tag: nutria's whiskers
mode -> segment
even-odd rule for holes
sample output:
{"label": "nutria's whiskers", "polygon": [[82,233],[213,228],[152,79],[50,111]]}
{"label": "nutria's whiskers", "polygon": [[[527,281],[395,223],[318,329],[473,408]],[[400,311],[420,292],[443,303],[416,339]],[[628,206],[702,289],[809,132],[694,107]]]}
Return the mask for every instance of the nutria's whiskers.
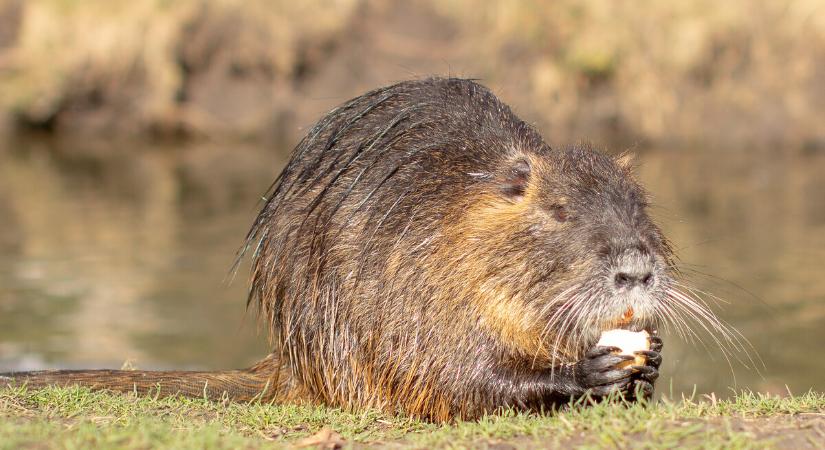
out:
{"label": "nutria's whiskers", "polygon": [[[673,319],[680,320],[684,328],[690,333],[691,341],[701,343],[710,354],[710,349],[695,331],[695,327],[691,327],[686,324],[686,319],[703,330],[713,341],[721,352],[727,363],[735,380],[735,374],[733,368],[734,359],[744,367],[760,371],[753,355],[759,359],[752,344],[739,330],[721,319],[713,313],[705,300],[698,294],[698,290],[674,281],[674,285],[667,292],[668,305],[669,311],[665,316]],[[682,290],[676,288],[680,286]]]}

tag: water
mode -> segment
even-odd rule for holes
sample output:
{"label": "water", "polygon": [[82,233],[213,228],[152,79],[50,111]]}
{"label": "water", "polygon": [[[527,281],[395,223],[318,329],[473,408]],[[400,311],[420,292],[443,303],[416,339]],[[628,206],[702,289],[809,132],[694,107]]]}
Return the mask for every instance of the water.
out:
{"label": "water", "polygon": [[[259,205],[258,200],[284,163],[288,150],[233,144],[203,144],[183,148],[97,143],[55,145],[29,140],[0,146],[0,371],[66,367],[119,367],[127,361],[141,368],[228,368],[248,365],[267,353],[266,334],[257,332],[254,313],[245,311],[246,265],[232,283],[227,283],[228,270]],[[822,356],[825,328],[825,154],[790,150],[769,152],[680,148],[640,151],[638,176],[654,197],[653,212],[681,257],[682,266],[696,288],[722,298],[716,310],[751,342],[757,365],[728,362],[707,338],[711,351],[667,333],[660,392],[728,394],[732,387],[774,392],[825,390],[825,360]]]}

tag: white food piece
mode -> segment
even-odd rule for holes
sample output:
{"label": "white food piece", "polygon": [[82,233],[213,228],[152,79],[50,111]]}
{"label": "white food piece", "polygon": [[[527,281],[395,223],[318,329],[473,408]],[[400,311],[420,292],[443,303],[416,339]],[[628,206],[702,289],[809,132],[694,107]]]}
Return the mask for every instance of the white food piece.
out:
{"label": "white food piece", "polygon": [[635,351],[650,350],[649,334],[644,330],[637,332],[621,329],[616,329],[603,332],[596,346],[603,346],[616,347],[622,350],[617,354],[635,356],[635,360],[630,360],[619,364],[618,367],[622,368],[631,364],[640,365],[644,365],[646,360],[645,356],[634,355]]}

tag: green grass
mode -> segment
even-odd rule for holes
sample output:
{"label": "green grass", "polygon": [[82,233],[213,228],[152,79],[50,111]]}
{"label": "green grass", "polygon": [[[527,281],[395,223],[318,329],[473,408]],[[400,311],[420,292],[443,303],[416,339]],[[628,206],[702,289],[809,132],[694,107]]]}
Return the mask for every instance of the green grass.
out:
{"label": "green grass", "polygon": [[552,445],[594,447],[609,446],[655,448],[688,446],[706,448],[765,448],[794,437],[804,442],[817,443],[816,427],[795,426],[794,421],[812,417],[825,423],[825,394],[811,392],[802,396],[782,397],[744,392],[729,400],[665,400],[650,404],[624,405],[620,403],[589,405],[576,405],[558,414],[542,416],[509,412],[477,421],[439,425],[372,412],[355,415],[332,408],[286,405],[220,403],[188,399],[160,399],[94,392],[81,388],[51,388],[37,391],[16,388],[0,390],[0,448],[249,448],[289,446],[324,427],[329,427],[340,433],[349,444],[371,443],[399,447],[430,448],[478,448],[501,442],[509,443],[517,448]]}

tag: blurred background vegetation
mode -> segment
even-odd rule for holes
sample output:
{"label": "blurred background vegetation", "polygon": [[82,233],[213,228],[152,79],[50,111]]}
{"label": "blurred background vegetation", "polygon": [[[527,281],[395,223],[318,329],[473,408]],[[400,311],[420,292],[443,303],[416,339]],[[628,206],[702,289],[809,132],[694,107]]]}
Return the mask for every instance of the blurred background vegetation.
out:
{"label": "blurred background vegetation", "polygon": [[825,363],[819,343],[825,342],[825,102],[825,0],[630,1],[626,0],[419,0],[397,1],[359,0],[0,0],[0,370],[58,367],[118,367],[127,359],[144,368],[228,368],[250,364],[267,352],[266,339],[256,335],[254,316],[244,311],[245,267],[229,287],[224,280],[264,193],[300,137],[325,111],[367,90],[397,81],[436,74],[477,78],[540,130],[551,146],[586,139],[613,153],[632,148],[639,156],[638,176],[653,195],[652,211],[681,256],[681,267],[702,296],[754,345],[750,355],[766,364],[728,363],[706,336],[704,346],[667,334],[661,392],[726,392],[731,385],[778,393],[825,389]]}
{"label": "blurred background vegetation", "polygon": [[0,0],[0,121],[10,130],[38,129],[60,134],[210,137],[222,136],[295,140],[301,130],[333,106],[368,89],[403,79],[441,73],[480,78],[525,117],[538,125],[551,142],[582,138],[652,144],[679,142],[755,146],[825,146],[825,8],[822,0],[633,1],[625,0],[492,0],[481,3],[471,0],[374,1],[370,0],[138,0]]}

